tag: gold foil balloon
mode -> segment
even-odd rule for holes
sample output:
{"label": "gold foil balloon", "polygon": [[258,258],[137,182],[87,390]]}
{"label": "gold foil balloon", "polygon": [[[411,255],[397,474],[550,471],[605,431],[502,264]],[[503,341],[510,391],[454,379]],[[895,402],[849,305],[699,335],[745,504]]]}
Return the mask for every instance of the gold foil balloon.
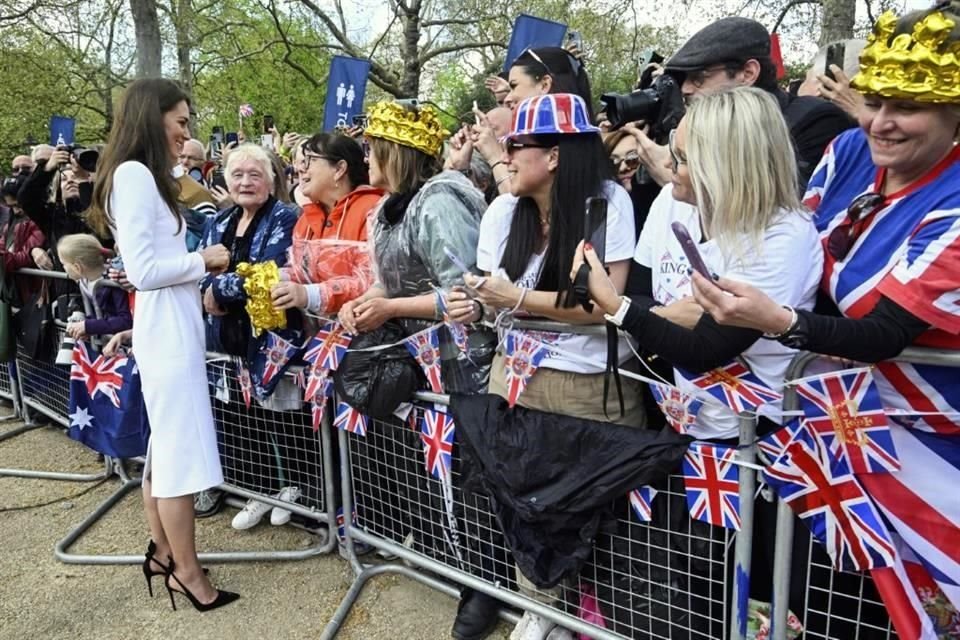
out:
{"label": "gold foil balloon", "polygon": [[236,273],[244,279],[244,289],[247,295],[247,300],[245,308],[250,318],[254,334],[258,336],[265,330],[280,328],[286,328],[286,313],[282,310],[275,309],[272,302],[271,290],[274,285],[280,282],[280,275],[279,268],[273,260],[261,263],[253,264],[242,262],[237,265]]}

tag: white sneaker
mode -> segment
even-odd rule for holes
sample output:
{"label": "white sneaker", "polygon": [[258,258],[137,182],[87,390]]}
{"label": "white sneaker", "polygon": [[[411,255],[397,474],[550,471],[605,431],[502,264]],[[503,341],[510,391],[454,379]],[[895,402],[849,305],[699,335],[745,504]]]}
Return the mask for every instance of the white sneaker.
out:
{"label": "white sneaker", "polygon": [[559,626],[557,626],[547,635],[546,640],[575,640],[574,634],[569,630]]}
{"label": "white sneaker", "polygon": [[526,611],[518,623],[509,636],[509,640],[544,640],[547,634],[557,626],[554,623],[545,619],[538,615]]}
{"label": "white sneaker", "polygon": [[270,505],[251,499],[250,499],[239,513],[232,519],[232,528],[239,530],[245,530],[253,527],[260,522],[260,521],[272,507]]}
{"label": "white sneaker", "polygon": [[[289,510],[278,507],[273,507],[270,519],[271,524],[277,526],[286,524],[290,521],[291,513]],[[300,489],[295,486],[289,486],[283,488],[275,497],[279,500],[290,502],[296,502],[301,494]]]}

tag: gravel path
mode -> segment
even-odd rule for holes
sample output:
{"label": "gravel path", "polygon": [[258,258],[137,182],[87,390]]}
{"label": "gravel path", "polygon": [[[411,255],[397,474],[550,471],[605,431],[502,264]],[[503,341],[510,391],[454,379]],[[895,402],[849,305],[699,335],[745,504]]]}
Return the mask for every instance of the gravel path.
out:
{"label": "gravel path", "polygon": [[[101,485],[0,477],[0,622],[0,639],[141,640],[157,639],[228,640],[317,638],[349,587],[353,576],[346,562],[335,554],[298,562],[221,564],[210,567],[214,582],[243,595],[239,603],[202,615],[192,610],[185,599],[178,598],[179,611],[173,613],[158,576],[154,580],[157,598],[149,598],[138,566],[93,566],[60,564],[53,556],[53,545],[120,485],[115,478]],[[369,583],[339,637],[346,640],[437,640],[449,638],[456,601],[402,577],[380,576]],[[92,451],[68,439],[59,428],[46,427],[0,442],[0,467],[94,473],[101,467]],[[236,532],[229,525],[235,510],[227,508],[217,516],[198,521],[198,546],[204,550],[299,549],[315,544],[312,536],[292,527],[270,527],[268,519],[250,531]],[[138,492],[131,493],[71,549],[78,553],[141,553],[148,541]],[[502,623],[490,639],[506,640],[510,629]],[[4,422],[0,434],[19,425]]]}

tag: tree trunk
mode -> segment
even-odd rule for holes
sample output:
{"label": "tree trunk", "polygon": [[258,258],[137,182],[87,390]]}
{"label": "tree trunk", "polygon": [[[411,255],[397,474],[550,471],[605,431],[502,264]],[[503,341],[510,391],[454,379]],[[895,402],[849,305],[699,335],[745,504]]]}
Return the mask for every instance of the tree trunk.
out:
{"label": "tree trunk", "polygon": [[[191,30],[194,23],[195,16],[193,11],[192,0],[172,0],[172,12],[175,31],[178,69],[178,78],[181,86],[186,93],[192,96],[194,77],[191,56],[194,43]],[[197,129],[196,114],[192,112],[190,118],[190,130],[195,136]]]}
{"label": "tree trunk", "polygon": [[822,0],[822,21],[819,45],[823,46],[833,41],[853,38],[856,7],[856,0]]}
{"label": "tree trunk", "polygon": [[156,0],[130,0],[130,7],[135,26],[136,46],[136,74],[137,78],[148,77],[157,77],[161,75],[162,46]]}
{"label": "tree trunk", "polygon": [[421,33],[420,17],[419,12],[421,6],[419,2],[411,2],[408,10],[399,9],[402,14],[403,33],[402,54],[404,59],[403,72],[400,85],[401,94],[398,98],[418,98],[420,75],[421,71],[419,57],[419,41]]}

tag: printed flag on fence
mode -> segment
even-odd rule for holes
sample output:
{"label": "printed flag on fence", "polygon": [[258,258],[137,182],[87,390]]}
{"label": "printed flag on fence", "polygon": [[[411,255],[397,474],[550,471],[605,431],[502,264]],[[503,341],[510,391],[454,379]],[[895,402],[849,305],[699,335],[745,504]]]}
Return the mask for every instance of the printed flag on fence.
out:
{"label": "printed flag on fence", "polygon": [[764,479],[791,507],[826,549],[837,569],[858,571],[889,566],[894,562],[895,550],[882,519],[861,485],[851,472],[846,461],[833,455],[823,442],[805,426],[779,461],[765,469]]}
{"label": "printed flag on fence", "polygon": [[833,454],[845,459],[854,474],[896,471],[900,469],[900,463],[877,387],[869,369],[862,368],[831,373],[804,379],[797,384],[797,391],[805,421],[813,433],[823,441]]}
{"label": "printed flag on fence", "polygon": [[657,490],[649,486],[645,486],[631,491],[629,495],[629,500],[633,511],[641,522],[650,522],[652,518],[652,501],[657,493]]}
{"label": "printed flag on fence", "polygon": [[441,363],[438,331],[436,326],[407,337],[404,341],[404,345],[413,356],[424,372],[430,385],[431,389],[434,393],[442,393]]}
{"label": "printed flag on fence", "polygon": [[726,366],[717,368],[699,376],[677,369],[682,376],[720,401],[736,413],[749,412],[764,404],[779,401],[783,396],[768,387],[742,363],[736,361]]}
{"label": "printed flag on fence", "polygon": [[682,466],[688,508],[692,518],[730,529],[740,530],[741,522],[739,511],[739,468],[735,461],[736,448],[716,445],[708,445],[696,442],[691,444],[684,458]]}
{"label": "printed flag on fence", "polygon": [[785,452],[787,446],[795,440],[795,436],[802,427],[800,419],[798,418],[792,420],[786,425],[757,440],[757,447],[768,457],[771,464],[779,460]]}
{"label": "printed flag on fence", "polygon": [[315,370],[336,371],[353,338],[352,334],[348,333],[338,321],[331,321],[323,325],[307,345],[304,355],[304,360],[311,364]]}
{"label": "printed flag on fence", "polygon": [[665,416],[667,421],[678,433],[685,434],[694,423],[703,402],[691,394],[685,393],[679,389],[670,385],[649,383],[650,388],[658,405]]}
{"label": "printed flag on fence", "polygon": [[455,425],[452,416],[440,411],[425,408],[421,425],[421,439],[423,444],[427,472],[439,479],[449,478],[452,465],[452,455],[455,432]]}
{"label": "printed flag on fence", "polygon": [[123,384],[123,377],[119,370],[127,364],[127,358],[122,356],[115,356],[111,358],[104,358],[101,354],[91,361],[89,350],[84,341],[77,341],[74,346],[70,376],[71,381],[81,381],[84,386],[89,397],[94,400],[99,392],[107,397],[115,407],[119,408],[120,404],[118,393]]}
{"label": "printed flag on fence", "polygon": [[549,349],[541,342],[521,333],[510,331],[506,335],[504,360],[505,368],[505,378],[508,394],[508,403],[510,407],[514,407],[518,399],[542,361],[549,353]]}
{"label": "printed flag on fence", "polygon": [[254,371],[259,373],[259,387],[265,397],[273,391],[290,361],[297,353],[301,347],[285,339],[272,331],[268,331],[264,345],[251,364]]}
{"label": "printed flag on fence", "polygon": [[312,396],[310,396],[312,423],[314,433],[318,431],[327,405],[327,400],[333,396],[333,382],[331,378],[325,376]]}
{"label": "printed flag on fence", "polygon": [[334,420],[334,426],[360,436],[365,436],[367,429],[367,417],[345,402],[339,402],[337,406],[336,414]]}
{"label": "printed flag on fence", "polygon": [[441,312],[444,323],[453,342],[462,353],[469,354],[468,338],[465,326],[462,324],[451,320],[449,314],[443,292],[439,289],[435,289],[436,306]]}
{"label": "printed flag on fence", "polygon": [[237,377],[246,408],[250,409],[253,389],[249,371],[240,359],[238,358],[236,363],[237,369]]}

